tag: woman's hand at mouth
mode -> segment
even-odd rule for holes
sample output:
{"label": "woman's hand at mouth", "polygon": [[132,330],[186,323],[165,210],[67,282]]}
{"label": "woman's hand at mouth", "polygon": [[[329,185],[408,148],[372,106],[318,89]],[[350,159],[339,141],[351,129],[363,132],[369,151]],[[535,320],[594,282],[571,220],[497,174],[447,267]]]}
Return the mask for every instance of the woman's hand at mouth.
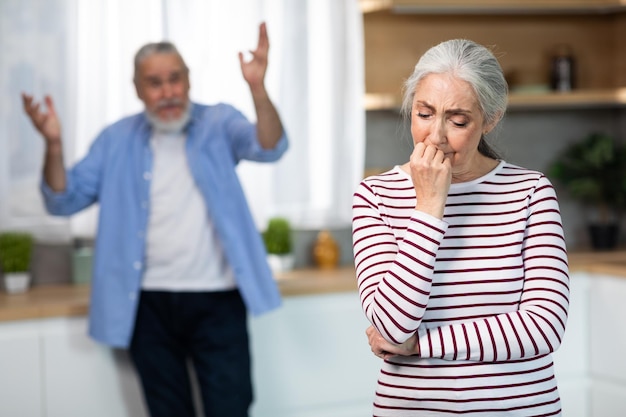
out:
{"label": "woman's hand at mouth", "polygon": [[445,204],[451,183],[452,173],[451,159],[444,152],[433,145],[427,145],[422,142],[418,142],[414,147],[413,151],[410,158],[409,166],[416,195],[416,210],[424,212],[441,219],[443,215]]}

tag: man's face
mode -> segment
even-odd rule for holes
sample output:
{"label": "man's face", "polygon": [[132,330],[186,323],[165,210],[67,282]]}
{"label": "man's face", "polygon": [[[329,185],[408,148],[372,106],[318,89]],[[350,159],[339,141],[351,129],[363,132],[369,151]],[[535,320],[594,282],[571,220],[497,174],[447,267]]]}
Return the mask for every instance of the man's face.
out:
{"label": "man's face", "polygon": [[142,100],[148,113],[157,118],[160,122],[167,123],[179,120],[184,114],[189,102],[189,90],[190,86],[188,72],[182,60],[176,53],[156,53],[145,58],[139,65],[135,84],[138,97]]}

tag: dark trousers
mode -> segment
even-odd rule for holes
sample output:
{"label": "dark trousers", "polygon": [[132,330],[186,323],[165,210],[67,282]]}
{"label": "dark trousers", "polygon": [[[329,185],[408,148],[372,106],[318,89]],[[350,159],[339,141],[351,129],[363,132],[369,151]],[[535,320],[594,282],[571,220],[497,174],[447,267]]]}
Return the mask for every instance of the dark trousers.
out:
{"label": "dark trousers", "polygon": [[192,292],[142,291],[130,348],[130,355],[141,380],[145,400],[151,417],[195,417],[188,363],[193,364],[206,417],[247,417],[252,400],[252,391],[246,310],[238,290],[221,292]]}

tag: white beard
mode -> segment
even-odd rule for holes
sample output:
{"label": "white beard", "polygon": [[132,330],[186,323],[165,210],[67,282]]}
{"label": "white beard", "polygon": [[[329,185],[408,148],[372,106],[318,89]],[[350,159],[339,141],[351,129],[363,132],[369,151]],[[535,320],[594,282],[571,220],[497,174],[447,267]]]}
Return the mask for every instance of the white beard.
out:
{"label": "white beard", "polygon": [[146,110],[145,114],[150,124],[155,131],[163,133],[179,133],[183,131],[189,121],[191,117],[191,103],[187,102],[182,114],[176,119],[165,121],[161,120],[154,114]]}

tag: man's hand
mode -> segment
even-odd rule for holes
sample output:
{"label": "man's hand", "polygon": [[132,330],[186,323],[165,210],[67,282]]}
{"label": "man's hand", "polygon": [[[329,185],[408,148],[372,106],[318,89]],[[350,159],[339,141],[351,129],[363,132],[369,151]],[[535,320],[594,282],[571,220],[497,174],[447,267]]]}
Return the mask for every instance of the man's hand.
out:
{"label": "man's hand", "polygon": [[259,87],[263,87],[265,75],[268,64],[269,41],[265,23],[261,23],[259,27],[259,35],[258,44],[256,50],[249,51],[252,55],[252,60],[245,62],[242,52],[239,52],[239,57],[242,73],[245,80],[253,91]]}
{"label": "man's hand", "polygon": [[33,96],[23,93],[22,96],[24,110],[25,112],[32,122],[34,126],[44,138],[48,147],[52,147],[56,146],[60,147],[61,143],[61,127],[51,96],[44,96],[45,104],[47,108],[47,112],[41,111],[41,103],[33,101]]}
{"label": "man's hand", "polygon": [[369,326],[366,330],[366,336],[367,334],[369,344],[373,353],[377,356],[383,359],[387,359],[393,356],[406,356],[419,355],[419,345],[417,342],[417,333],[413,334],[408,340],[399,345],[394,344],[384,339],[375,327]]}
{"label": "man's hand", "polygon": [[61,126],[51,96],[44,96],[45,104],[47,108],[47,112],[42,111],[40,103],[34,102],[32,96],[22,93],[23,106],[25,112],[32,122],[37,131],[44,137],[46,144],[46,149],[44,157],[44,161],[43,172],[45,180],[52,190],[56,192],[62,192],[66,187],[66,174],[63,161],[63,152],[61,138]]}

